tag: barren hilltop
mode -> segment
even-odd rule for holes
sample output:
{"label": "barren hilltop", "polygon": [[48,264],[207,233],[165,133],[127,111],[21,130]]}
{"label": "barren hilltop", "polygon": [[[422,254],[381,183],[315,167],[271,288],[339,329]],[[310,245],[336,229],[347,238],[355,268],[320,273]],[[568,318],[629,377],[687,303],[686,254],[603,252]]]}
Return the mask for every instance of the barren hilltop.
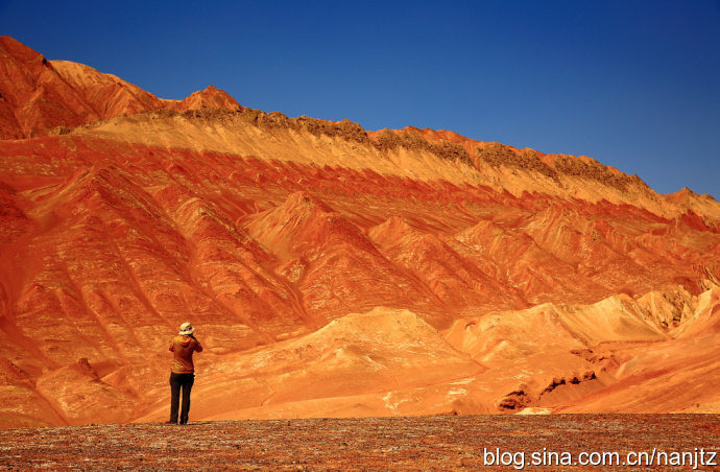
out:
{"label": "barren hilltop", "polygon": [[552,154],[473,140],[445,130],[413,129],[369,131],[348,120],[337,122],[251,110],[212,85],[180,101],[161,99],[121,79],[77,63],[50,60],[8,36],[0,37],[0,393],[0,427],[35,426],[166,420],[168,405],[168,341],[182,321],[192,321],[207,350],[198,356],[191,420],[256,418],[349,417],[442,414],[587,412],[720,412],[720,203],[688,190],[660,196],[641,180],[584,156]]}

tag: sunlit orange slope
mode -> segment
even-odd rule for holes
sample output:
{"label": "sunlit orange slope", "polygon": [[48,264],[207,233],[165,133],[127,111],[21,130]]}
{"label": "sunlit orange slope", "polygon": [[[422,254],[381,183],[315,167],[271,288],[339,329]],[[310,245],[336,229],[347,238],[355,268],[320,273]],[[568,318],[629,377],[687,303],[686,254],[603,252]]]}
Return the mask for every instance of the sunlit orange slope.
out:
{"label": "sunlit orange slope", "polygon": [[162,100],[118,78],[79,64],[49,60],[9,37],[0,38],[0,370],[0,423],[3,427],[167,419],[168,341],[182,321],[192,321],[206,350],[199,355],[191,419],[523,412],[720,411],[718,344],[720,320],[720,203],[687,190],[660,196],[639,179],[585,157],[546,154],[465,138],[449,131],[407,129],[368,132],[350,121],[333,122],[248,109],[212,86],[181,101]]}

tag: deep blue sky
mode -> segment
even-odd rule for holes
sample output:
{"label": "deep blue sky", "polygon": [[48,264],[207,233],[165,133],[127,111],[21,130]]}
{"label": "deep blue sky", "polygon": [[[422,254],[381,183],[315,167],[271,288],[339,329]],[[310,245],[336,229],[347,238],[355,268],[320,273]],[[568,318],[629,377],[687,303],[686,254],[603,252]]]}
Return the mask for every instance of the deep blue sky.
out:
{"label": "deep blue sky", "polygon": [[9,34],[49,58],[76,61],[130,81],[163,98],[182,98],[211,83],[233,95],[242,105],[263,110],[335,120],[348,118],[371,130],[411,126],[449,129],[482,141],[495,141],[546,152],[588,155],[630,174],[636,173],[660,193],[674,192],[685,186],[720,200],[720,0],[511,0],[452,2],[241,1],[210,2],[62,1],[0,0],[0,34]]}

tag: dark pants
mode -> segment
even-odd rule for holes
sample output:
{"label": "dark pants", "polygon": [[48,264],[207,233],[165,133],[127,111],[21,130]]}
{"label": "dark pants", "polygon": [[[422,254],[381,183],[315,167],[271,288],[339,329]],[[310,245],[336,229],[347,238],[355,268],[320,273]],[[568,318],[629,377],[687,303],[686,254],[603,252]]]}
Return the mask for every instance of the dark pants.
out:
{"label": "dark pants", "polygon": [[183,374],[171,373],[169,382],[171,387],[171,400],[170,423],[177,423],[178,419],[178,413],[180,392],[182,388],[182,408],[180,416],[180,424],[187,424],[190,407],[190,396],[194,380],[194,374]]}

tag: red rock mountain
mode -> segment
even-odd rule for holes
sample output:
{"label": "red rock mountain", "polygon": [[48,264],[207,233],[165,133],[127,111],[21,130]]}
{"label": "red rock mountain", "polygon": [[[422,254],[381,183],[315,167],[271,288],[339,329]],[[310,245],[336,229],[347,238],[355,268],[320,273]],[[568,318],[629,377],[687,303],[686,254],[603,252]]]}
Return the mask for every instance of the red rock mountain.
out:
{"label": "red rock mountain", "polygon": [[100,120],[106,120],[119,115],[164,109],[180,111],[214,108],[239,109],[240,105],[230,96],[212,86],[194,93],[182,101],[163,100],[113,75],[101,73],[88,66],[67,61],[49,61],[43,56],[8,36],[1,36],[0,41],[0,104],[0,139],[31,138],[61,132],[65,129]]}
{"label": "red rock mountain", "polygon": [[370,132],[349,121],[334,122],[251,110],[212,86],[181,101],[162,100],[118,78],[75,63],[50,60],[7,36],[0,41],[0,368],[0,426],[84,424],[101,422],[166,420],[168,405],[169,340],[183,321],[192,321],[206,350],[198,356],[191,419],[522,412],[688,412],[720,410],[720,203],[687,190],[660,196],[639,179],[585,157],[548,154],[465,138],[452,132],[410,128]]}

